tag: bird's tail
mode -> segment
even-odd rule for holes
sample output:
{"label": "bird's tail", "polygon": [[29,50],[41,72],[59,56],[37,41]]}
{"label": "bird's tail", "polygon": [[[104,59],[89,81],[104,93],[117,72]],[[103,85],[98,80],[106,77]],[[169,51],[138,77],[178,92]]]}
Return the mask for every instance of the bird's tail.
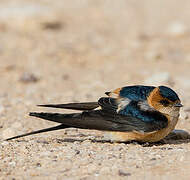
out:
{"label": "bird's tail", "polygon": [[60,125],[48,128],[35,131],[34,131],[27,133],[16,136],[6,139],[4,140],[8,140],[7,141],[19,138],[27,136],[41,133],[46,132],[58,130],[66,128],[68,128],[68,126],[62,124]]}

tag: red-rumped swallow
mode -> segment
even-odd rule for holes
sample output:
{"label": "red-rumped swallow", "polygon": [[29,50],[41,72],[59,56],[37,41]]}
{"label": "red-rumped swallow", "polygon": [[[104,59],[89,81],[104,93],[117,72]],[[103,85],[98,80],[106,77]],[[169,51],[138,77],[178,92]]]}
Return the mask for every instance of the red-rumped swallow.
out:
{"label": "red-rumped swallow", "polygon": [[34,134],[61,129],[70,128],[91,129],[105,131],[110,141],[125,142],[133,140],[143,142],[154,142],[159,141],[173,131],[178,121],[180,108],[182,105],[178,96],[171,88],[164,86],[158,86],[160,87],[136,85],[137,86],[128,86],[121,88],[119,88],[113,91],[104,93],[109,97],[102,97],[96,102],[71,103],[67,104],[57,104],[37,105],[43,107],[60,108],[78,110],[83,112],[67,114],[54,113],[38,112],[30,112],[30,116],[36,117],[55,122],[60,123],[60,125],[53,127],[24,134],[7,139],[9,140]]}

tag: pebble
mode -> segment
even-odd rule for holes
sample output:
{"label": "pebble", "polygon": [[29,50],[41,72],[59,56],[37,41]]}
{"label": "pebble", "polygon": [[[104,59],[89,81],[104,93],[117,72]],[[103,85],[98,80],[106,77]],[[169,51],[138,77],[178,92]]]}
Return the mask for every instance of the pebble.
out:
{"label": "pebble", "polygon": [[20,76],[19,82],[20,81],[24,83],[28,83],[33,82],[33,83],[39,81],[39,78],[35,75],[33,73],[25,72]]}
{"label": "pebble", "polygon": [[125,172],[123,170],[119,170],[118,173],[119,176],[131,176],[131,173]]}
{"label": "pebble", "polygon": [[62,22],[56,21],[51,21],[53,22],[49,21],[51,22],[44,22],[41,24],[43,29],[54,30],[58,30],[62,28],[63,24],[60,23]]}
{"label": "pebble", "polygon": [[16,162],[13,161],[8,163],[10,164],[8,165],[12,166],[16,166]]}

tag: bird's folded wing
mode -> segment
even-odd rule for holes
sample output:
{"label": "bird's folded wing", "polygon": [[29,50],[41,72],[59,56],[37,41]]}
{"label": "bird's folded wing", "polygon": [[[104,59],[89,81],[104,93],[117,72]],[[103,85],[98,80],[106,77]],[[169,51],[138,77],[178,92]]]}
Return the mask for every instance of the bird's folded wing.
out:
{"label": "bird's folded wing", "polygon": [[34,112],[29,115],[33,116],[51,121],[60,123],[66,125],[70,127],[85,129],[91,129],[109,131],[114,131],[129,132],[133,131],[148,132],[159,130],[166,127],[167,126],[167,122],[164,123],[163,121],[160,122],[156,121],[146,122],[140,119],[130,116],[126,116],[118,114],[112,113],[108,113],[104,111],[100,110],[95,110],[97,111],[90,111],[79,113],[68,114],[52,113],[42,113],[44,112],[38,113]]}
{"label": "bird's folded wing", "polygon": [[[118,107],[120,106],[118,99],[113,98],[109,97],[103,97],[99,99],[98,104],[101,108],[101,110],[88,110],[87,112],[67,114],[53,113],[30,113],[31,116],[33,116],[52,121],[64,124],[71,127],[87,129],[93,129],[109,131],[134,131],[149,132],[159,130],[168,126],[168,122],[167,118],[157,111],[142,111],[138,106],[138,102],[132,101],[121,109],[122,110],[118,111]],[[69,104],[64,104],[64,107],[72,108],[77,107],[77,109],[84,108],[84,104],[86,107],[86,103],[73,103]],[[95,107],[95,103],[91,105]],[[51,105],[47,107],[53,107]]]}

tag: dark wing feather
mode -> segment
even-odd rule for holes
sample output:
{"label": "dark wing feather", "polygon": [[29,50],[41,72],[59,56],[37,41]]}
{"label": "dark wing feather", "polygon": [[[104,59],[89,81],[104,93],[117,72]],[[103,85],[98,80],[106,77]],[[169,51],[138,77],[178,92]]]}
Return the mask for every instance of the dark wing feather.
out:
{"label": "dark wing feather", "polygon": [[18,138],[27,136],[36,134],[40,134],[41,133],[53,131],[63,129],[68,128],[70,127],[63,124],[60,125],[48,128],[35,131],[34,131],[27,133],[16,136],[6,139],[5,140],[9,141],[10,140],[17,139]]}
{"label": "dark wing feather", "polygon": [[98,102],[86,102],[82,103],[76,103],[60,104],[54,104],[38,105],[39,106],[44,107],[59,108],[69,109],[78,110],[83,110],[81,111],[88,110],[92,110],[98,107],[99,107],[99,106]]}
{"label": "dark wing feather", "polygon": [[120,127],[121,132],[122,131],[133,131],[148,132],[157,131],[162,129],[168,126],[168,121],[165,119],[158,121],[151,121],[147,122],[137,118],[131,116],[127,116],[117,115],[115,117],[119,123],[123,125],[123,126]]}
{"label": "dark wing feather", "polygon": [[98,102],[99,106],[101,106],[102,110],[109,112],[115,113],[114,112],[116,113],[118,106],[117,100],[114,98],[107,97],[103,97],[99,99]]}

